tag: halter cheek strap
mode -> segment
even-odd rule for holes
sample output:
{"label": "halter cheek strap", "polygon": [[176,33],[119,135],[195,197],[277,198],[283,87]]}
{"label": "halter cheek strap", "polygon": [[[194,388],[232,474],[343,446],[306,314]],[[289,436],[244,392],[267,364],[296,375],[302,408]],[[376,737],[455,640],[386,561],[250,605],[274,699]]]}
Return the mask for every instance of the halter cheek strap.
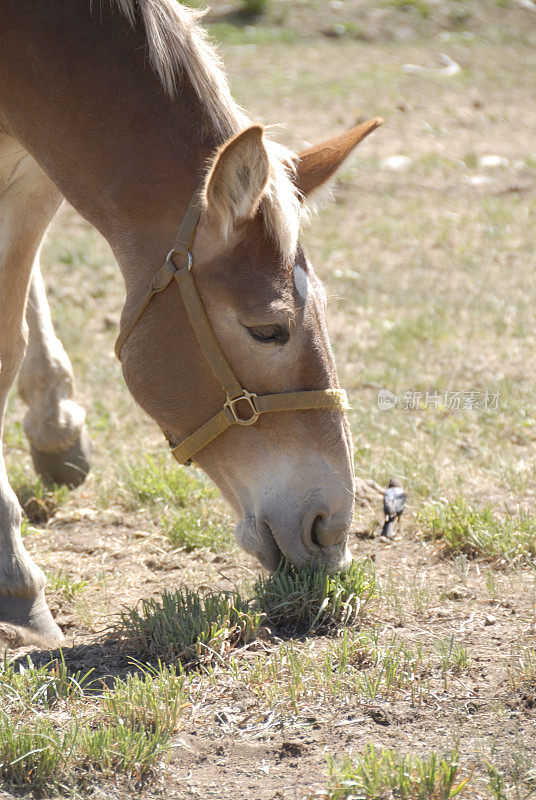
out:
{"label": "halter cheek strap", "polygon": [[[178,286],[190,322],[202,350],[226,395],[226,400],[222,409],[188,437],[172,448],[173,456],[182,464],[189,463],[196,454],[230,427],[236,424],[248,426],[256,423],[261,414],[270,412],[324,409],[349,410],[346,392],[342,389],[325,389],[261,395],[249,392],[241,385],[223,351],[205,311],[191,271],[193,260],[191,250],[201,212],[199,197],[197,191],[189,204],[182,221],[174,248],[169,252],[163,265],[153,277],[148,291],[125,322],[115,345],[116,356],[120,360],[122,346],[141,317],[153,297],[162,291],[174,280]],[[183,267],[177,267],[175,261],[180,259],[184,262]]]}

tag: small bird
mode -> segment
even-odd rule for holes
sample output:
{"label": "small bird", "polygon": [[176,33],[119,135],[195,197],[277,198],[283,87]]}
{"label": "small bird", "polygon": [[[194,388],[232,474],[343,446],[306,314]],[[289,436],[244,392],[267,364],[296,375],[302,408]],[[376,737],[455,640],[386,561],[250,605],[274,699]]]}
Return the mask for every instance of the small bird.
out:
{"label": "small bird", "polygon": [[394,535],[393,526],[396,519],[400,528],[400,518],[404,510],[406,499],[406,495],[401,482],[397,479],[391,479],[388,487],[384,495],[383,507],[384,507],[385,520],[381,534],[387,538],[393,538]]}

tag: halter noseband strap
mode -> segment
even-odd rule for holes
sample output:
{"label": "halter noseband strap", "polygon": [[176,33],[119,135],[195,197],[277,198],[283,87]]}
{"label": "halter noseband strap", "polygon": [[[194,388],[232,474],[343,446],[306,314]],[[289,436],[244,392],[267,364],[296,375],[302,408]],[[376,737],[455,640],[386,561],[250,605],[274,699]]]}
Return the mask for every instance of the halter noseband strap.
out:
{"label": "halter noseband strap", "polygon": [[[173,456],[182,464],[189,463],[192,457],[233,424],[250,425],[256,423],[260,415],[268,412],[325,409],[349,410],[346,392],[342,389],[324,389],[262,395],[248,392],[239,382],[221,347],[205,311],[191,271],[193,260],[191,249],[201,213],[199,196],[197,191],[189,204],[182,221],[174,248],[169,252],[163,265],[153,277],[148,291],[125,322],[116,342],[115,353],[119,361],[124,343],[143,314],[153,296],[164,290],[174,278],[178,286],[192,327],[203,352],[226,395],[226,401],[222,409],[188,437],[172,448]],[[186,259],[186,265],[177,268],[174,260],[177,256]]]}

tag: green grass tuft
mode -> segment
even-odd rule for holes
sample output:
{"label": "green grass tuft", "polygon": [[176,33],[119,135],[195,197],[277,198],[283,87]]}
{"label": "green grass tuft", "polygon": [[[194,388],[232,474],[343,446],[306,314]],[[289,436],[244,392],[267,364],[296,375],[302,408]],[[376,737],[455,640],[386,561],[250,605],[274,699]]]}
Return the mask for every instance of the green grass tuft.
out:
{"label": "green grass tuft", "polygon": [[257,16],[263,14],[268,10],[269,0],[241,0],[241,10],[243,14],[250,16]]}
{"label": "green grass tuft", "polygon": [[328,630],[353,623],[363,608],[376,593],[375,573],[371,562],[366,559],[351,565],[346,574],[330,576],[324,571],[313,572],[310,568],[295,570],[286,566],[275,573],[256,581],[251,599],[245,599],[237,592],[200,594],[188,588],[183,588],[175,592],[164,592],[160,598],[143,599],[136,608],[123,611],[114,630],[130,649],[169,662],[190,666],[206,665],[231,653],[235,648],[254,641],[265,618],[272,625],[297,632]]}
{"label": "green grass tuft", "polygon": [[136,608],[122,612],[116,630],[129,646],[138,651],[166,661],[180,662],[187,666],[208,664],[215,658],[223,657],[236,647],[254,640],[261,624],[262,614],[252,607],[251,602],[243,599],[238,592],[201,594],[187,587],[174,592],[165,591],[159,599],[143,599]]}
{"label": "green grass tuft", "polygon": [[159,662],[157,667],[136,663],[135,665],[142,673],[129,675],[126,680],[117,682],[112,689],[105,689],[102,700],[103,706],[109,717],[116,723],[125,722],[134,730],[142,730],[152,732],[166,731],[171,734],[176,728],[181,713],[189,704],[189,694],[185,675],[180,667],[166,666]]}
{"label": "green grass tuft", "polygon": [[504,518],[498,516],[491,507],[476,509],[462,499],[445,505],[436,503],[425,506],[420,516],[420,522],[424,529],[425,538],[441,541],[445,543],[445,554],[454,556],[463,554],[471,558],[482,558],[509,564],[532,561],[536,555],[536,520],[527,514],[513,516],[506,514]]}
{"label": "green grass tuft", "polygon": [[85,672],[81,671],[71,674],[66,666],[63,654],[58,658],[41,667],[35,667],[30,657],[28,657],[26,666],[21,664],[17,665],[7,662],[7,655],[0,670],[0,699],[2,703],[16,709],[26,709],[30,707],[43,707],[48,708],[61,699],[75,699],[83,696],[85,691],[90,686],[92,670]]}
{"label": "green grass tuft", "polygon": [[35,793],[46,794],[52,790],[65,791],[70,783],[68,764],[73,749],[74,739],[72,728],[66,732],[59,731],[51,720],[41,717],[29,722],[20,722],[2,711],[0,715],[0,781],[13,787],[33,790]]}
{"label": "green grass tuft", "polygon": [[471,659],[466,646],[463,643],[454,641],[454,636],[449,639],[442,640],[437,643],[435,648],[439,657],[440,665],[443,672],[451,672],[454,674],[459,674],[469,669],[471,665]]}
{"label": "green grass tuft", "polygon": [[325,800],[350,800],[358,797],[364,800],[375,800],[386,797],[395,797],[401,800],[449,800],[462,794],[469,781],[470,776],[458,781],[458,754],[455,749],[448,757],[439,757],[434,753],[426,760],[409,756],[402,756],[391,750],[377,751],[371,743],[355,762],[348,758],[338,767],[331,759],[329,763],[330,784]]}
{"label": "green grass tuft", "polygon": [[152,772],[154,763],[159,760],[169,747],[170,731],[164,727],[159,727],[150,733],[139,729],[132,729],[124,720],[117,720],[114,724],[94,730],[89,727],[85,728],[78,744],[77,758],[80,766],[91,772],[96,771],[110,777],[118,773],[126,774],[139,781],[145,779]]}
{"label": "green grass tuft", "polygon": [[[90,673],[69,675],[63,658],[36,669],[29,658],[27,667],[4,664],[0,677],[0,699],[4,707],[0,714],[0,783],[42,796],[57,792],[65,794],[90,785],[97,775],[109,778],[122,774],[139,782],[147,778],[165,754],[181,713],[189,704],[184,674],[173,667],[149,667],[136,664],[141,673],[127,676],[126,681],[117,680],[113,688],[105,688],[102,695],[95,694],[95,684],[90,681]],[[61,716],[51,716],[50,709],[61,699],[72,702],[83,699],[85,711],[91,710],[91,717],[85,713],[79,717],[73,707],[67,721]]]}
{"label": "green grass tuft", "polygon": [[60,595],[68,601],[72,601],[84,590],[87,585],[87,581],[83,580],[73,580],[69,574],[61,569],[56,572],[47,571],[45,574],[47,581],[47,588],[52,591]]}
{"label": "green grass tuft", "polygon": [[214,519],[207,511],[200,514],[199,510],[186,508],[180,512],[170,513],[163,521],[163,528],[172,546],[190,552],[196,549],[206,547],[218,552],[228,549],[230,540],[229,528],[216,518]]}
{"label": "green grass tuft", "polygon": [[358,562],[353,562],[345,574],[330,575],[324,570],[313,571],[309,566],[297,570],[286,564],[270,575],[259,577],[254,586],[254,594],[259,608],[264,614],[268,624],[287,631],[304,632],[311,630],[320,631],[353,623],[363,608],[376,595],[376,578],[372,562],[368,558]]}
{"label": "green grass tuft", "polygon": [[207,483],[199,479],[195,472],[178,467],[175,461],[166,453],[156,457],[148,455],[128,465],[125,472],[124,481],[127,498],[134,502],[136,507],[143,506],[153,506],[160,504],[176,510],[187,507],[193,500],[197,500],[200,496],[211,497],[215,496],[216,490]]}
{"label": "green grass tuft", "polygon": [[217,499],[219,495],[217,489],[193,469],[180,468],[167,454],[162,454],[158,457],[147,455],[126,468],[123,482],[124,488],[123,503],[129,510],[147,508],[163,527],[172,545],[189,551],[202,547],[208,547],[219,552],[228,548],[231,538],[229,522],[226,514],[218,513]]}

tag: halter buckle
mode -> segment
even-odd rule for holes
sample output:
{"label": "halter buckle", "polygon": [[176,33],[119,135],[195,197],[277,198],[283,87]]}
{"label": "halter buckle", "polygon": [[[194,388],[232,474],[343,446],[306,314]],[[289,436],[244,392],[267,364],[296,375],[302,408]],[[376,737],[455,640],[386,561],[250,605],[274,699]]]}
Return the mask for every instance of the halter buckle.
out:
{"label": "halter buckle", "polygon": [[187,272],[191,269],[193,262],[193,256],[189,248],[185,251],[187,258],[187,265],[181,267],[177,267],[172,257],[178,252],[176,248],[172,248],[169,252],[166,257],[165,263],[170,263],[174,267],[175,271],[180,271],[184,268]]}
{"label": "halter buckle", "polygon": [[[227,400],[224,405],[224,409],[231,415],[233,422],[246,426],[255,424],[260,415],[256,407],[255,402],[256,394],[243,389],[241,395],[233,398],[227,397]],[[237,407],[237,403],[243,402],[247,404],[251,412],[251,416],[244,418],[240,416]]]}

